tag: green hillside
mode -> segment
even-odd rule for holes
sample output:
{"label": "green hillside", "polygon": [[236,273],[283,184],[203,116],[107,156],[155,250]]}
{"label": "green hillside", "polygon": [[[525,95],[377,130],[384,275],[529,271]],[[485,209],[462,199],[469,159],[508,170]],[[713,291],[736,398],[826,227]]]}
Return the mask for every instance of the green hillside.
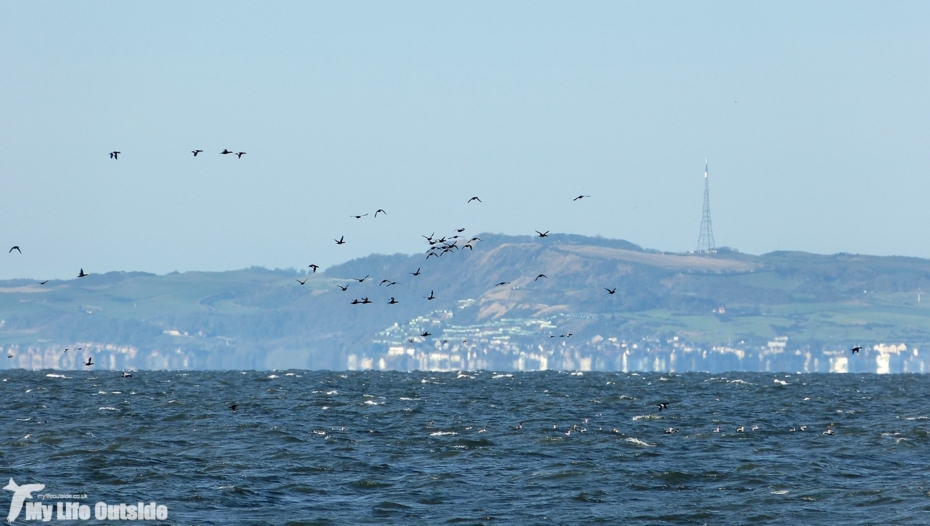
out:
{"label": "green hillside", "polygon": [[[476,335],[492,334],[502,320],[542,321],[575,338],[561,347],[594,353],[591,341],[676,342],[697,348],[717,347],[762,349],[775,337],[788,337],[790,349],[819,352],[886,343],[904,343],[911,349],[930,344],[930,310],[918,302],[918,290],[930,280],[930,261],[914,258],[777,252],[755,257],[724,249],[709,255],[651,252],[625,241],[554,234],[546,238],[481,234],[473,249],[454,248],[441,255],[374,255],[347,262],[316,274],[256,268],[218,273],[193,272],[162,275],[117,272],[43,284],[20,280],[0,282],[0,342],[8,356],[6,366],[76,368],[88,352],[105,368],[345,368],[351,355],[375,357],[400,343],[423,349],[464,327]],[[507,338],[530,350],[550,344],[549,334],[543,329]],[[431,322],[437,332],[420,339],[417,318],[436,316],[437,311],[454,320]],[[350,301],[368,297],[372,304],[352,305]],[[392,337],[378,335],[397,324]],[[596,363],[614,364],[609,356]],[[379,284],[386,278],[397,285]]]}

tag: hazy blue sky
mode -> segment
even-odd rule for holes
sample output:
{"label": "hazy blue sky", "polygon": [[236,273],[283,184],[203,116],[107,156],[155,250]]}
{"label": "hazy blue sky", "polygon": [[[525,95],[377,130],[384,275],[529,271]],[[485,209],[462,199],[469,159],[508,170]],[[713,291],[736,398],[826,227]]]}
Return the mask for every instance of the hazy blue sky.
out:
{"label": "hazy blue sky", "polygon": [[[0,277],[60,278],[116,270],[225,270],[254,265],[304,268],[312,262],[325,266],[368,254],[425,250],[421,235],[466,227],[468,233],[532,234],[534,229],[627,239],[646,247],[672,251],[694,250],[699,233],[705,156],[710,161],[712,210],[717,244],[756,254],[780,249],[930,256],[930,2],[636,2],[401,2],[397,3],[13,2],[0,1],[0,249]],[[218,154],[224,148],[249,152],[241,160]],[[22,246],[23,256],[5,253],[14,244]],[[123,152],[118,162],[107,158],[111,149]],[[377,208],[387,209],[387,217],[371,218]],[[332,239],[345,235],[348,244],[337,247]],[[475,194],[485,202],[465,204]]]}

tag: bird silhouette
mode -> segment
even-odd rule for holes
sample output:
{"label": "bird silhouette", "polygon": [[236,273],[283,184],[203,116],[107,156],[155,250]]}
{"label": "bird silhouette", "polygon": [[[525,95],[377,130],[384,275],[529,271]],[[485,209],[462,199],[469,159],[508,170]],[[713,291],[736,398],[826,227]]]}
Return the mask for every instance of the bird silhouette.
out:
{"label": "bird silhouette", "polygon": [[124,372],[122,374],[122,378],[131,378],[133,374]]}
{"label": "bird silhouette", "polygon": [[470,202],[475,201],[482,202],[480,198],[476,196],[472,196],[467,202],[468,203],[472,203]]}
{"label": "bird silhouette", "polygon": [[338,240],[335,240],[336,244],[338,245],[345,244],[344,237],[345,236],[341,236]]}
{"label": "bird silhouette", "polygon": [[10,253],[14,250],[18,251],[21,255],[22,253],[22,252],[19,246],[13,246],[9,251],[8,253]]}
{"label": "bird silhouette", "polygon": [[511,283],[507,281],[503,281],[495,284],[495,287],[500,286],[507,285],[505,284]]}
{"label": "bird silhouette", "polygon": [[306,278],[302,281],[298,279],[294,279],[303,286],[307,282],[309,278]]}
{"label": "bird silhouette", "polygon": [[356,305],[362,303],[357,299],[353,299],[351,303],[352,305]]}
{"label": "bird silhouette", "polygon": [[113,151],[109,153],[109,157],[112,159],[116,160],[118,159],[118,155],[122,153],[118,151]]}
{"label": "bird silhouette", "polygon": [[237,411],[238,405],[239,404],[231,404],[228,408],[234,412]]}
{"label": "bird silhouette", "polygon": [[384,285],[385,283],[389,283],[392,282],[388,279],[383,279],[379,284],[379,286]]}
{"label": "bird silhouette", "polygon": [[309,267],[307,268],[311,268],[314,273],[316,272],[319,267],[319,266],[315,264],[311,264],[307,266]]}
{"label": "bird silhouette", "polygon": [[427,331],[424,331],[424,332],[420,334],[420,336],[425,338],[426,337],[433,335]]}
{"label": "bird silhouette", "polygon": [[81,278],[86,277],[88,274],[85,273],[82,268],[81,268],[78,276],[76,277]]}
{"label": "bird silhouette", "polygon": [[614,295],[616,291],[616,287],[612,289],[606,288],[605,289],[610,295]]}
{"label": "bird silhouette", "polygon": [[455,232],[461,233],[465,231],[465,228],[460,228],[455,230],[457,231]]}
{"label": "bird silhouette", "polygon": [[428,297],[424,297],[426,298],[424,299],[431,300],[435,299],[434,293],[431,289],[431,292],[429,296]]}
{"label": "bird silhouette", "polygon": [[419,267],[415,272],[408,273],[414,276],[419,276],[421,274],[420,269]]}
{"label": "bird silhouette", "polygon": [[196,149],[192,151],[194,157],[196,157],[198,154],[204,152],[202,151],[204,150]]}
{"label": "bird silhouette", "polygon": [[862,350],[862,347],[860,346],[856,346],[851,349],[851,353],[854,354],[855,354]]}
{"label": "bird silhouette", "polygon": [[46,281],[42,281],[38,284],[42,285],[45,285],[50,280],[44,280]]}
{"label": "bird silhouette", "polygon": [[370,275],[366,275],[365,277],[361,278],[351,278],[361,283],[363,282],[370,277]]}
{"label": "bird silhouette", "polygon": [[544,274],[540,274],[533,280],[536,281],[541,278],[549,278]]}
{"label": "bird silhouette", "polygon": [[424,237],[428,242],[432,242],[432,239],[435,234],[435,232],[429,236],[425,236],[421,235],[421,237]]}
{"label": "bird silhouette", "polygon": [[389,304],[393,305],[398,303],[395,299],[394,297],[391,297],[388,303]]}
{"label": "bird silhouette", "polygon": [[548,237],[549,231],[543,232],[536,230],[537,233],[540,238]]}
{"label": "bird silhouette", "polygon": [[248,152],[237,152],[236,154],[239,159],[242,159],[240,158]]}
{"label": "bird silhouette", "polygon": [[372,302],[367,297],[363,297],[361,303],[364,304],[371,304]]}
{"label": "bird silhouette", "polygon": [[386,211],[383,209],[377,209],[374,215],[375,219],[377,217],[379,213],[386,215]]}
{"label": "bird silhouette", "polygon": [[220,152],[221,154],[226,155],[236,153],[226,149],[225,149],[221,152]]}
{"label": "bird silhouette", "polygon": [[342,291],[346,291],[349,287],[349,285],[337,285]]}
{"label": "bird silhouette", "polygon": [[84,366],[88,367],[94,365],[92,358],[93,357],[88,357],[87,362],[84,363]]}
{"label": "bird silhouette", "polygon": [[590,197],[590,195],[579,195],[572,200],[575,201],[576,201],[586,197]]}
{"label": "bird silhouette", "polygon": [[359,219],[368,215],[367,212],[366,214],[358,215],[351,215],[350,217],[357,219]]}

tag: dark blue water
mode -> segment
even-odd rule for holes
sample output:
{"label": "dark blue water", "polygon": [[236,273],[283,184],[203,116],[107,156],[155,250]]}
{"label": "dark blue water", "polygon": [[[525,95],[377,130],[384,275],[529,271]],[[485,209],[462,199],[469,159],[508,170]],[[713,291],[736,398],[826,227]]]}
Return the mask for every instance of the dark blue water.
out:
{"label": "dark blue water", "polygon": [[[139,372],[129,379],[112,372],[66,372],[64,379],[44,372],[5,371],[3,376],[0,478],[22,484],[46,484],[45,493],[87,494],[84,504],[154,502],[168,506],[167,524],[443,524],[927,524],[930,518],[930,380],[927,376],[710,374],[515,373],[275,372]],[[10,491],[0,498],[0,518],[8,513]]]}

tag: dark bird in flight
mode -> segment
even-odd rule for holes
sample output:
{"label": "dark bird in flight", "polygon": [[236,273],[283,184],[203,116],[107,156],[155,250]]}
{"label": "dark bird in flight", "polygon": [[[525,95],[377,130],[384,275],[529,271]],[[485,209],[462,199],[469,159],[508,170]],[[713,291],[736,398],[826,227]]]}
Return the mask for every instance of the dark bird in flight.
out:
{"label": "dark bird in flight", "polygon": [[419,267],[416,272],[409,273],[414,276],[419,276],[421,274],[420,269]]}
{"label": "dark bird in flight", "polygon": [[238,404],[233,404],[231,405],[230,405],[229,409],[235,412],[236,411],[237,411]]}
{"label": "dark bird in flight", "polygon": [[541,232],[537,230],[536,231],[539,236],[537,237],[543,238],[548,236],[549,232],[550,231],[542,232]]}
{"label": "dark bird in flight", "polygon": [[862,350],[862,347],[860,346],[856,346],[851,349],[851,353],[854,354],[855,354]]}
{"label": "dark bird in flight", "polygon": [[335,240],[336,244],[338,245],[345,244],[344,237],[345,236],[341,236],[338,240]]}
{"label": "dark bird in flight", "polygon": [[118,159],[118,155],[122,153],[118,151],[113,151],[109,153],[110,158],[115,160]]}
{"label": "dark bird in flight", "polygon": [[94,365],[92,358],[93,357],[89,357],[87,361],[87,362],[84,363],[84,366],[88,367]]}
{"label": "dark bird in flight", "polygon": [[242,159],[240,158],[248,152],[237,152],[236,154],[239,159]]}
{"label": "dark bird in flight", "polygon": [[361,303],[364,304],[369,304],[373,303],[366,297],[363,297]]}
{"label": "dark bird in flight", "polygon": [[311,264],[307,266],[309,267],[307,268],[311,268],[314,273],[316,272],[319,267],[319,266],[315,264]]}
{"label": "dark bird in flight", "polygon": [[368,215],[367,212],[366,214],[358,215],[353,215],[349,216],[357,219],[359,219]]}
{"label": "dark bird in flight", "polygon": [[388,303],[389,304],[393,305],[398,303],[395,299],[394,297],[391,297]]}
{"label": "dark bird in flight", "polygon": [[590,197],[590,195],[579,195],[579,196],[573,199],[573,201],[576,201],[586,197]]}
{"label": "dark bird in flight", "polygon": [[536,281],[541,278],[549,278],[544,274],[540,274],[533,280]]}
{"label": "dark bird in flight", "polygon": [[455,232],[461,233],[465,231],[465,228],[460,228],[455,230],[457,231]]}
{"label": "dark bird in flight", "polygon": [[84,273],[83,269],[81,268],[78,276],[76,277],[80,278],[85,277],[89,274]]}
{"label": "dark bird in flight", "polygon": [[298,279],[294,279],[303,286],[307,282],[309,278],[306,278],[302,281]]}
{"label": "dark bird in flight", "polygon": [[374,215],[375,219],[379,213],[383,213],[382,214],[386,215],[386,211],[383,209],[377,209]]}
{"label": "dark bird in flight", "polygon": [[610,295],[614,295],[616,291],[616,287],[612,289],[606,288],[605,289]]}
{"label": "dark bird in flight", "polygon": [[421,237],[423,237],[428,241],[432,241],[432,239],[435,234],[435,232],[429,236],[425,236],[421,235]]}
{"label": "dark bird in flight", "polygon": [[198,154],[203,152],[203,150],[197,149],[192,151],[194,157],[196,157]]}
{"label": "dark bird in flight", "polygon": [[13,246],[9,251],[8,253],[10,253],[14,250],[18,251],[21,255],[22,253],[22,252],[19,246]]}
{"label": "dark bird in flight", "polygon": [[39,283],[41,285],[45,285],[50,280],[46,280]]}
{"label": "dark bird in flight", "polygon": [[387,285],[387,287],[388,287],[399,284],[397,283],[399,282],[394,281],[390,281]]}
{"label": "dark bird in flight", "polygon": [[226,155],[236,153],[226,149],[225,149],[221,152],[220,152],[221,154]]}
{"label": "dark bird in flight", "polygon": [[431,300],[435,299],[434,293],[431,289],[431,292],[429,296],[428,297],[424,297],[426,298],[424,299]]}
{"label": "dark bird in flight", "polygon": [[342,291],[346,291],[348,289],[349,285],[337,285]]}
{"label": "dark bird in flight", "polygon": [[427,331],[424,331],[420,336],[425,338],[426,337],[433,335]]}
{"label": "dark bird in flight", "polygon": [[361,278],[351,278],[361,283],[363,282],[370,277],[370,275],[366,275],[365,277]]}
{"label": "dark bird in flight", "polygon": [[481,241],[481,239],[477,237],[473,237],[468,243],[469,243],[476,241]]}
{"label": "dark bird in flight", "polygon": [[379,284],[379,286],[384,285],[386,283],[390,283],[392,282],[388,279],[383,279]]}
{"label": "dark bird in flight", "polygon": [[357,299],[353,299],[351,303],[352,305],[356,305],[362,303]]}
{"label": "dark bird in flight", "polygon": [[131,378],[133,374],[124,372],[122,374],[122,378]]}
{"label": "dark bird in flight", "polygon": [[11,359],[15,356],[10,352],[9,351],[7,357]]}
{"label": "dark bird in flight", "polygon": [[426,259],[429,259],[429,257],[434,257],[432,256],[439,257],[439,255],[434,252],[430,252],[427,256]]}
{"label": "dark bird in flight", "polygon": [[659,411],[661,411],[664,409],[668,409],[668,404],[663,402],[658,403]]}
{"label": "dark bird in flight", "polygon": [[507,285],[505,284],[511,283],[507,281],[503,281],[498,283],[497,284],[496,282],[495,287],[500,286]]}
{"label": "dark bird in flight", "polygon": [[479,197],[475,196],[473,196],[466,202],[468,203],[472,203],[470,202],[475,201],[482,202]]}

